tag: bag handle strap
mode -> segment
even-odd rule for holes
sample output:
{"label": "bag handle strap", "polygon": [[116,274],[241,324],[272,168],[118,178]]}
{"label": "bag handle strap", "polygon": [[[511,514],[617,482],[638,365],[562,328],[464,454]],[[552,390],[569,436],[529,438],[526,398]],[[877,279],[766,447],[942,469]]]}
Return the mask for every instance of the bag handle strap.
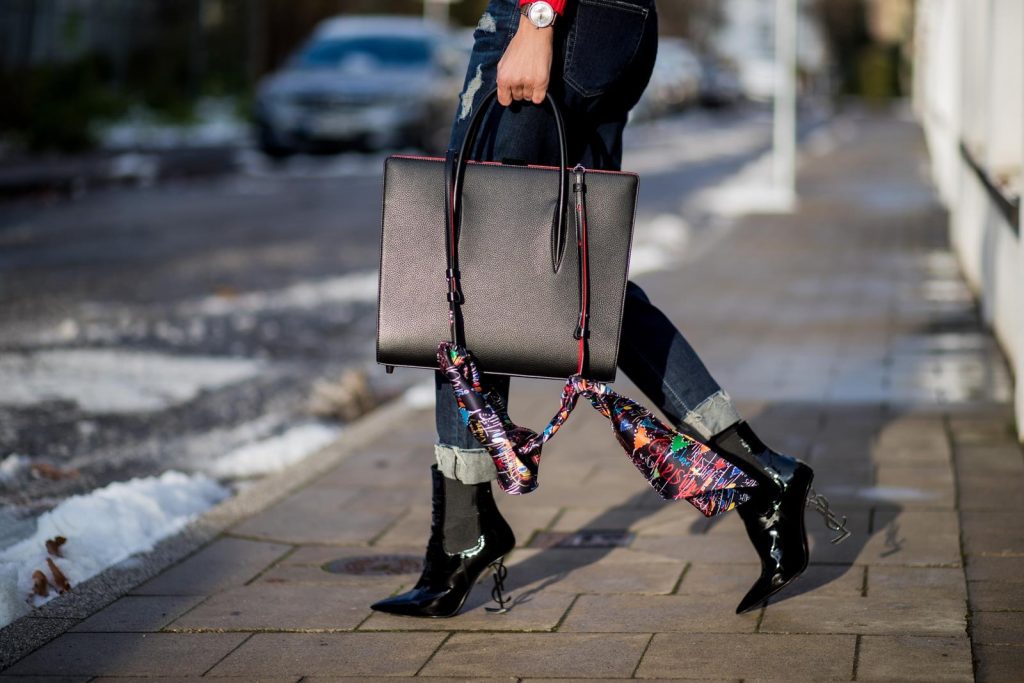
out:
{"label": "bag handle strap", "polygon": [[[552,218],[551,239],[552,271],[558,272],[564,250],[566,239],[566,224],[567,198],[566,189],[568,182],[568,152],[567,139],[561,110],[549,91],[546,95],[546,102],[550,107],[555,120],[559,147],[559,186],[558,201]],[[455,205],[453,215],[457,215],[461,197],[461,184],[464,171],[486,113],[497,97],[496,87],[483,97],[470,122],[456,158],[456,169],[452,194],[452,200]]]}
{"label": "bag handle strap", "polygon": [[[446,250],[450,338],[453,344],[465,347],[459,307],[463,300],[459,279],[457,239],[456,228],[461,196],[461,182],[471,149],[483,119],[483,114],[496,97],[497,88],[485,96],[471,120],[459,151],[448,149],[445,159],[445,196]],[[589,281],[588,242],[586,230],[585,169],[579,163],[571,171],[574,177],[573,192],[575,199],[575,224],[578,253],[579,313],[574,337],[578,340],[577,376],[583,374],[589,328]],[[566,239],[565,215],[568,207],[567,188],[569,175],[566,137],[562,115],[556,102],[548,92],[545,99],[550,105],[556,122],[559,144],[559,196],[552,222],[552,269],[557,272],[561,263]]]}

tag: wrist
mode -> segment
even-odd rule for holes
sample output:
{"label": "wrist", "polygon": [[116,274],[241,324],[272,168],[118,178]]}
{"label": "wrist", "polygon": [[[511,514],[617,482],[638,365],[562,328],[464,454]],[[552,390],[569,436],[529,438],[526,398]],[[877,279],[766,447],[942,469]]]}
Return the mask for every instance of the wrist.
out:
{"label": "wrist", "polygon": [[551,28],[560,15],[555,12],[553,7],[548,0],[536,0],[528,2],[521,3],[519,10],[521,15],[527,17],[534,27],[541,29]]}
{"label": "wrist", "polygon": [[516,35],[521,35],[532,40],[543,43],[553,43],[554,32],[552,27],[539,28],[533,24],[529,18],[521,15],[518,29]]}

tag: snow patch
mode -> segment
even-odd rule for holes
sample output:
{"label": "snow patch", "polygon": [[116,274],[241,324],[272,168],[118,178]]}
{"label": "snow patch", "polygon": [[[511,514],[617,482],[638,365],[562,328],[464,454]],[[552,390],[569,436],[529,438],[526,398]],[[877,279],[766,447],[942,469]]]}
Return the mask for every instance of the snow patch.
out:
{"label": "snow patch", "polygon": [[434,381],[418,383],[405,391],[402,397],[402,401],[407,405],[416,409],[433,408],[435,404],[435,398],[436,390]]}
{"label": "snow patch", "polygon": [[685,249],[690,240],[691,228],[683,218],[674,214],[660,214],[651,219],[641,219],[637,221],[630,259],[629,272],[630,278],[639,274],[663,270],[670,270],[679,265],[685,259]]}
{"label": "snow patch", "polygon": [[628,140],[625,147],[622,168],[642,174],[671,173],[700,163],[728,157],[750,154],[772,142],[769,121],[754,120],[748,125],[740,126],[730,125],[724,126],[713,118],[700,115],[688,115],[680,118],[659,120],[627,131]]}
{"label": "snow patch", "polygon": [[262,475],[281,470],[300,461],[337,439],[342,431],[340,427],[319,423],[308,423],[295,426],[278,435],[241,446],[214,461],[208,470],[211,475],[222,477],[242,478]]}
{"label": "snow patch", "polygon": [[107,149],[175,149],[183,147],[205,147],[245,145],[250,139],[250,125],[238,115],[237,106],[231,98],[205,98],[196,105],[193,122],[184,124],[166,122],[153,112],[138,106],[120,120],[99,126],[97,132],[101,146]]}
{"label": "snow patch", "polygon": [[373,303],[377,295],[378,277],[375,271],[364,271],[328,279],[303,281],[282,289],[248,293],[235,296],[210,296],[183,306],[183,311],[209,315],[225,315],[246,312],[250,313],[296,309],[312,310],[327,304],[356,303]]}
{"label": "snow patch", "polygon": [[697,202],[704,210],[717,215],[733,217],[756,213],[790,213],[796,209],[796,196],[792,189],[776,187],[772,183],[772,154],[769,152],[749,163],[727,181],[712,189],[702,193]]}
{"label": "snow patch", "polygon": [[[45,559],[50,557],[74,588],[94,575],[134,554],[150,550],[159,540],[179,530],[201,513],[227,497],[230,491],[203,474],[189,475],[173,470],[156,477],[139,478],[113,483],[89,493],[68,498],[38,518],[34,535],[0,552],[0,626],[8,624],[29,611],[30,607],[44,604],[58,594],[51,586],[49,597],[32,596],[32,572],[41,570],[53,581]],[[44,541],[62,535],[68,540],[60,549],[62,557],[48,556]]]}
{"label": "snow patch", "polygon": [[0,405],[32,405],[49,400],[63,400],[75,402],[83,411],[94,413],[139,413],[160,410],[192,400],[200,391],[222,387],[254,376],[264,367],[260,362],[246,359],[174,356],[149,352],[97,349],[68,349],[23,353],[0,354],[0,386],[6,387],[0,395]]}
{"label": "snow patch", "polygon": [[27,456],[16,454],[10,454],[0,462],[0,483],[6,483],[15,479],[28,468],[31,461]]}
{"label": "snow patch", "polygon": [[[331,179],[336,178],[381,176],[383,169],[383,163],[386,155],[374,152],[369,153],[350,152],[327,157],[300,155],[280,160],[271,160],[259,151],[252,149],[238,149],[235,154],[235,159],[244,177],[253,178]],[[235,191],[244,194],[266,194],[270,189],[266,186],[255,187],[243,185],[235,185]],[[418,153],[418,150],[408,149],[409,153]]]}

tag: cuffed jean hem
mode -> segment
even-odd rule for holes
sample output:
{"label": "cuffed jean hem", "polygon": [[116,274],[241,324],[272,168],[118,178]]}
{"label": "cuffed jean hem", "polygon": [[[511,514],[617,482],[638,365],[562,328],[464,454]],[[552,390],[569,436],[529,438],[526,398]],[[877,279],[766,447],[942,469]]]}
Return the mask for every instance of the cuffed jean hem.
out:
{"label": "cuffed jean hem", "polygon": [[701,438],[707,440],[740,421],[741,417],[727,392],[723,390],[719,390],[700,403],[685,415],[683,422]]}
{"label": "cuffed jean hem", "polygon": [[435,456],[438,468],[445,477],[457,480],[465,484],[476,484],[488,482],[497,478],[497,471],[493,461],[485,448],[467,449],[441,444],[435,444]]}

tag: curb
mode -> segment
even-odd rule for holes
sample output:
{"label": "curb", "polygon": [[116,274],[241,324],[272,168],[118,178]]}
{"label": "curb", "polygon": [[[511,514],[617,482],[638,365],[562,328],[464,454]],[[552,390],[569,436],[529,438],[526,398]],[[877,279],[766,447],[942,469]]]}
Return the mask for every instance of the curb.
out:
{"label": "curb", "polygon": [[380,433],[381,429],[420,409],[406,403],[401,395],[349,425],[337,440],[283,471],[260,480],[247,489],[208,510],[175,534],[159,541],[151,550],[134,555],[106,569],[64,594],[36,608],[0,630],[0,672],[39,647],[67,631],[78,623],[121,597],[137,586],[212,542],[228,527],[273,505],[351,457]]}

